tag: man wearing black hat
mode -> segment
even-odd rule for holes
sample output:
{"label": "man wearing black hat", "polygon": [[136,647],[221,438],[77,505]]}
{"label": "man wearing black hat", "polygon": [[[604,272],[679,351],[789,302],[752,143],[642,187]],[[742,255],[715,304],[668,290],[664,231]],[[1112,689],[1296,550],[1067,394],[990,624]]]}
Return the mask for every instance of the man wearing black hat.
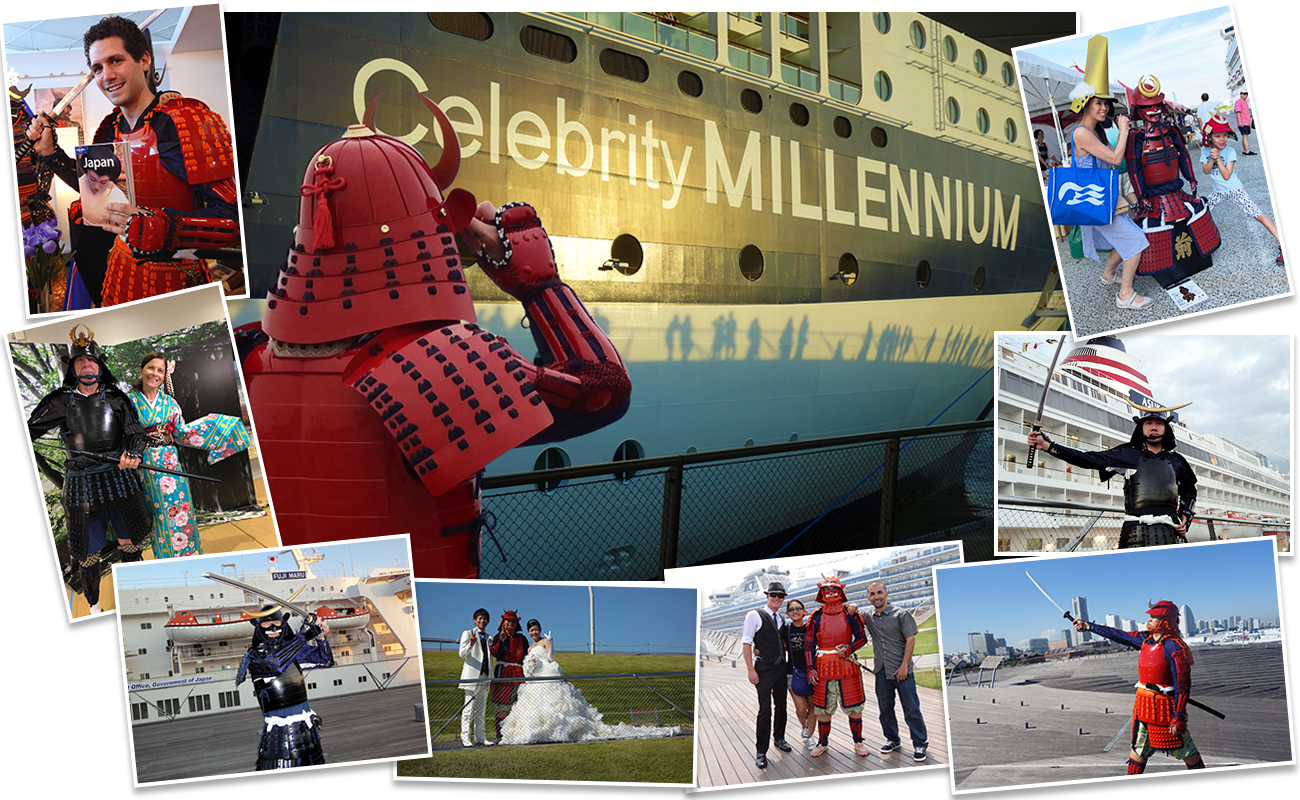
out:
{"label": "man wearing black hat", "polygon": [[1125,515],[1120,537],[1120,549],[1181,543],[1187,542],[1185,534],[1192,517],[1197,494],[1195,475],[1187,461],[1174,451],[1176,444],[1170,423],[1176,420],[1175,410],[1184,406],[1168,408],[1140,406],[1128,401],[1140,413],[1133,418],[1136,426],[1130,442],[1109,450],[1088,452],[1071,449],[1052,442],[1041,431],[1030,434],[1028,443],[1072,465],[1098,470],[1103,483],[1118,473],[1125,475],[1124,489]]}
{"label": "man wearing black hat", "polygon": [[[770,738],[778,750],[788,752],[793,748],[785,742],[784,735],[787,717],[784,637],[781,632],[785,623],[779,611],[786,594],[782,582],[771,582],[766,592],[767,602],[765,608],[749,610],[745,619],[742,634],[742,650],[747,669],[749,682],[757,687],[759,706],[756,728],[756,765],[760,768],[767,767],[767,752]],[[775,706],[775,728],[772,724],[773,707]]]}
{"label": "man wearing black hat", "polygon": [[100,612],[99,597],[100,557],[107,544],[107,531],[111,522],[123,563],[138,561],[152,534],[152,519],[137,470],[147,439],[130,399],[117,386],[89,329],[80,324],[71,331],[72,344],[64,361],[63,385],[41,399],[27,421],[32,441],[57,427],[67,455],[62,476],[37,453],[38,464],[50,480],[61,485],[72,572],[80,571],[81,585],[92,614]]}

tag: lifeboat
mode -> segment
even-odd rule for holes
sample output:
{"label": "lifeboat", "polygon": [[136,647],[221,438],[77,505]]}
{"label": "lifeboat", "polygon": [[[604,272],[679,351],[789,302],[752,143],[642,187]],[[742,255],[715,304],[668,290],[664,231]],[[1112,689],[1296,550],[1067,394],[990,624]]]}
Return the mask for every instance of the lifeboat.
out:
{"label": "lifeboat", "polygon": [[222,640],[249,638],[252,633],[249,615],[243,612],[214,613],[212,621],[202,622],[190,611],[181,611],[174,615],[164,628],[172,642],[179,644],[186,644]]}
{"label": "lifeboat", "polygon": [[327,623],[332,631],[344,630],[366,626],[371,615],[364,607],[350,606],[341,607],[325,606],[313,610],[319,619]]}

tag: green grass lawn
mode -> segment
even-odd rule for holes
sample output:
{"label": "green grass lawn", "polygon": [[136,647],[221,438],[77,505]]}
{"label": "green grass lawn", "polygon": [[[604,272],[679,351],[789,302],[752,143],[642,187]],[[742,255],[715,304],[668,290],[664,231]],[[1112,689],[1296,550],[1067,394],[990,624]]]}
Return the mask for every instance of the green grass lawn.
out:
{"label": "green grass lawn", "polygon": [[[429,721],[435,747],[452,747],[427,759],[402,762],[401,775],[479,778],[483,777],[666,783],[691,783],[692,738],[490,748],[459,750],[460,714],[466,697],[455,682],[443,684],[426,685]],[[627,723],[678,726],[688,733],[694,729],[694,718],[673,707],[695,713],[695,661],[693,656],[556,653],[556,658],[566,676],[663,673],[672,672],[689,674],[657,677],[580,679],[572,681],[588,703],[600,711],[606,724]],[[424,651],[425,680],[458,680],[463,662],[454,651]],[[490,703],[487,718],[489,739],[495,734],[495,714]]]}

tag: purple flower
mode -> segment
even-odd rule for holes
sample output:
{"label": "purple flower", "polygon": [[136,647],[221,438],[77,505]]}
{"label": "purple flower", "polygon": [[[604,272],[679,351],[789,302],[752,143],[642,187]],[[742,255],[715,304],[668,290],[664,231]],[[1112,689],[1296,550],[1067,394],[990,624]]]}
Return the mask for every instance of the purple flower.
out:
{"label": "purple flower", "polygon": [[54,253],[57,245],[55,240],[48,240],[43,244],[41,248],[45,253],[50,254]]}
{"label": "purple flower", "polygon": [[29,259],[34,255],[35,251],[34,247],[30,244],[26,244],[24,248],[25,257]]}

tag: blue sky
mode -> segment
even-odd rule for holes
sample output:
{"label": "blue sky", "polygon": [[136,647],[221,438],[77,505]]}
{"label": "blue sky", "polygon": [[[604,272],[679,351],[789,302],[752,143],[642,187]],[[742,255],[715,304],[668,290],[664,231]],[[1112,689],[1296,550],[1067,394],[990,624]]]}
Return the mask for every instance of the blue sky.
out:
{"label": "blue sky", "polygon": [[[416,581],[416,592],[421,638],[459,639],[460,634],[473,626],[473,611],[485,607],[492,615],[487,631],[494,634],[503,610],[517,610],[524,623],[535,617],[553,635],[557,650],[586,650],[590,629],[588,588],[584,585],[562,584]],[[597,584],[594,589],[597,652],[610,651],[695,653],[698,636],[697,592],[689,588],[609,586]]]}
{"label": "blue sky", "polygon": [[[262,550],[145,562],[140,566],[119,567],[115,574],[120,575],[124,585],[144,580],[150,585],[207,585],[212,583],[200,576],[205,572],[221,573],[222,564],[236,564],[235,578],[250,573],[261,573],[273,568],[278,572],[296,569],[293,557],[287,549]],[[323,555],[323,559],[312,567],[317,574],[342,574],[363,576],[380,567],[409,567],[408,546],[405,536],[377,539],[360,539],[350,543],[301,547],[306,556]],[[271,555],[277,559],[273,566]]]}
{"label": "blue sky", "polygon": [[935,569],[935,575],[944,652],[968,651],[968,633],[986,631],[1012,645],[1050,629],[1061,629],[1069,624],[1024,574],[1028,571],[1058,605],[1069,611],[1073,597],[1085,597],[1090,618],[1104,623],[1107,612],[1145,624],[1147,603],[1167,599],[1180,606],[1188,604],[1197,620],[1239,615],[1256,617],[1271,624],[1279,614],[1273,541],[1259,539],[1192,546],[1127,551],[1098,555],[1009,560],[997,563]]}
{"label": "blue sky", "polygon": [[[1226,6],[1141,25],[1100,32],[1108,39],[1110,80],[1132,88],[1142,74],[1152,74],[1159,79],[1166,98],[1194,108],[1199,105],[1202,92],[1209,93],[1212,100],[1236,100],[1227,95],[1225,60],[1228,44],[1220,35],[1221,27],[1231,22],[1230,9]],[[1086,70],[1087,44],[1093,33],[1047,44],[1018,49],[1070,69],[1071,62]],[[1249,56],[1243,48],[1243,60],[1249,77]]]}

